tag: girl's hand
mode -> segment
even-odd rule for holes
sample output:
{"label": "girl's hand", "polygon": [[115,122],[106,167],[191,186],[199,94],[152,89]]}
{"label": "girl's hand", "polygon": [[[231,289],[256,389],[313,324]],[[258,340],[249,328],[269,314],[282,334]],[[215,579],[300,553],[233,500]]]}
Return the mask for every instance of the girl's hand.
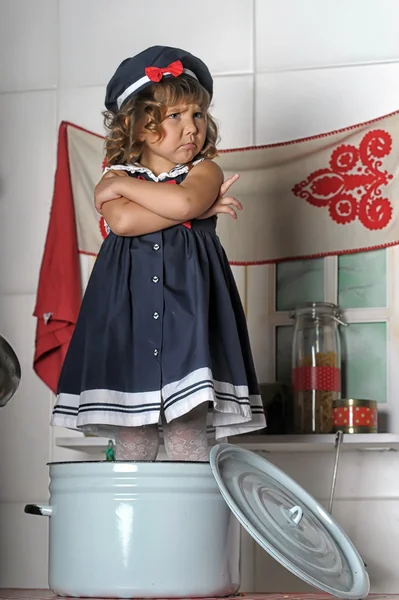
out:
{"label": "girl's hand", "polygon": [[219,195],[214,204],[204,213],[196,218],[201,219],[205,219],[220,214],[227,214],[231,215],[233,219],[237,219],[237,214],[235,209],[240,210],[244,209],[242,205],[236,198],[225,195],[230,188],[238,179],[240,175],[236,174],[227,179],[220,188]]}
{"label": "girl's hand", "polygon": [[115,177],[128,176],[126,172],[122,171],[111,170],[106,172],[102,177],[100,181],[97,185],[95,189],[94,195],[95,201],[95,207],[97,211],[101,214],[102,206],[104,203],[121,197],[121,195],[115,193],[112,189]]}

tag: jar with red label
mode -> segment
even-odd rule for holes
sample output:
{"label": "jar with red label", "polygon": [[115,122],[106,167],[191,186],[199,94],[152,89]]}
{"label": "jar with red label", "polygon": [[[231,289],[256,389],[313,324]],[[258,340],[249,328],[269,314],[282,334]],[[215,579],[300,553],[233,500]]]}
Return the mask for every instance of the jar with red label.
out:
{"label": "jar with red label", "polygon": [[290,315],[295,321],[292,355],[292,384],[294,396],[294,429],[297,434],[329,433],[333,432],[333,402],[341,398],[341,350],[339,324],[344,324],[341,319],[341,311],[337,305],[328,303],[310,303],[298,307]]}

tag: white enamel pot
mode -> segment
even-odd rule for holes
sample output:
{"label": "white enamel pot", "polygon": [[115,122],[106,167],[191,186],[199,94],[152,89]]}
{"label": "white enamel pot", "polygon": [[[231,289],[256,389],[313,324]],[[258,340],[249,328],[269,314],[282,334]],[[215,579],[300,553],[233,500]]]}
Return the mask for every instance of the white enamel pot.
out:
{"label": "white enamel pot", "polygon": [[151,462],[70,462],[50,464],[50,500],[48,506],[30,504],[25,507],[25,512],[49,517],[49,588],[60,596],[105,598],[162,598],[227,596],[237,592],[240,585],[240,526],[222,497],[208,463]]}

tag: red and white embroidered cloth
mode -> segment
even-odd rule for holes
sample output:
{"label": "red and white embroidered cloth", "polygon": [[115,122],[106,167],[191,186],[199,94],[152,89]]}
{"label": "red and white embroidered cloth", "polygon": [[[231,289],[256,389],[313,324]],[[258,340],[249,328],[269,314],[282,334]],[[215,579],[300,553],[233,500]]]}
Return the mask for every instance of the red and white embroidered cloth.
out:
{"label": "red and white embroidered cloth", "polygon": [[283,260],[346,253],[385,247],[399,243],[399,180],[396,176],[399,166],[399,111],[384,118],[342,130],[302,140],[243,150],[234,150],[221,154],[219,161],[226,175],[238,172],[242,175],[234,188],[234,194],[243,201],[244,209],[236,229],[224,219],[220,219],[219,232],[230,260],[234,263],[245,264],[276,262]]}
{"label": "red and white embroidered cloth", "polygon": [[[399,111],[380,119],[307,139],[261,147],[223,151],[217,159],[227,176],[237,172],[241,175],[232,192],[242,200],[245,208],[237,222],[227,217],[219,218],[218,231],[231,263],[238,265],[262,264],[295,258],[319,256],[385,247],[399,243],[399,182],[395,175],[399,166]],[[63,122],[59,130],[57,165],[51,214],[40,275],[35,312],[38,321],[34,368],[44,382],[55,392],[59,374],[78,314],[81,300],[79,253],[96,255],[106,233],[103,221],[94,209],[93,190],[101,176],[103,167],[103,138],[74,125]]]}

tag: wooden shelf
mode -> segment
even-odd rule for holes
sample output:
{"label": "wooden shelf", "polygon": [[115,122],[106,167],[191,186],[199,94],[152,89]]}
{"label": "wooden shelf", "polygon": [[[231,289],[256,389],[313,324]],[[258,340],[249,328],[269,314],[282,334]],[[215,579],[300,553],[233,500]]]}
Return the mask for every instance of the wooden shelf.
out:
{"label": "wooden shelf", "polygon": [[[335,434],[327,435],[295,435],[271,436],[263,435],[237,436],[229,439],[229,442],[256,452],[319,452],[333,452],[335,447]],[[344,436],[343,451],[383,452],[392,451],[399,452],[399,435],[393,434],[349,434]],[[56,438],[56,445],[61,448],[90,453],[96,453],[104,451],[108,442],[108,438],[86,437],[82,436]],[[209,443],[214,444],[214,439]]]}

